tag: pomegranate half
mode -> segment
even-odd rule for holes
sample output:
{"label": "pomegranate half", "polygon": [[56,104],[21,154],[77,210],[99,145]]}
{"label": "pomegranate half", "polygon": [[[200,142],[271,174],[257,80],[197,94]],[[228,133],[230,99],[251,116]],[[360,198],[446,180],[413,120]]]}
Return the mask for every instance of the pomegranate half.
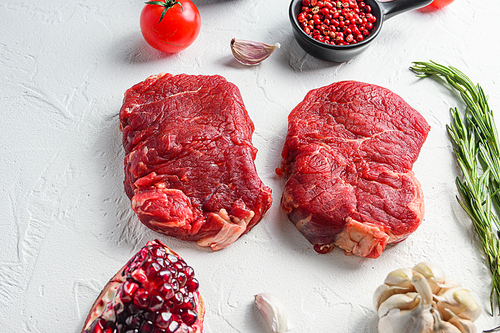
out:
{"label": "pomegranate half", "polygon": [[86,319],[82,333],[126,333],[130,332],[139,333],[199,333],[203,332],[204,304],[198,290],[199,285],[198,281],[194,276],[194,270],[177,254],[157,239],[149,242],[130,259],[106,285],[93,305]]}

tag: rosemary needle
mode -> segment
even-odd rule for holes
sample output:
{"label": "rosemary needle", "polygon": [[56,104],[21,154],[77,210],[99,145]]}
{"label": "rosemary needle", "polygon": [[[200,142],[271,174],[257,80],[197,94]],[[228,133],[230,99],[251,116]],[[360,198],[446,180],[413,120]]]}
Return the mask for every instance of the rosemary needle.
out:
{"label": "rosemary needle", "polygon": [[493,314],[495,305],[500,309],[500,247],[499,234],[500,224],[499,220],[500,204],[500,146],[493,113],[489,107],[486,95],[479,84],[475,85],[464,73],[454,67],[441,65],[435,62],[414,62],[410,69],[419,77],[425,77],[433,75],[444,78],[449,85],[458,91],[466,106],[465,112],[462,116],[456,107],[451,109],[452,121],[447,128],[450,137],[455,146],[454,151],[458,164],[462,173],[462,178],[457,177],[456,184],[461,196],[458,200],[460,205],[470,217],[474,228],[487,261],[492,278],[492,287],[490,297],[490,305]]}

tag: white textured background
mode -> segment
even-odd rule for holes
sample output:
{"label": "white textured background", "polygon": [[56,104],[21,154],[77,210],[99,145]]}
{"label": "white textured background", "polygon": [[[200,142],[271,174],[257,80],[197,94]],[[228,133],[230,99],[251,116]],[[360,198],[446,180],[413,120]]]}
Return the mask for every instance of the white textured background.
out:
{"label": "white textured background", "polygon": [[[308,56],[293,39],[288,17],[288,0],[194,0],[202,16],[202,31],[193,45],[178,55],[163,55],[147,46],[141,36],[138,23],[143,1],[54,0],[36,1],[0,0],[0,316],[2,332],[79,332],[92,303],[110,277],[148,240],[159,237],[186,259],[195,269],[207,307],[205,332],[267,332],[253,302],[253,294],[269,290],[285,300],[292,317],[293,332],[373,332],[375,313],[372,307],[372,294],[390,270],[432,260],[473,292],[485,311],[476,322],[479,331],[500,325],[500,317],[489,315],[490,278],[467,219],[456,201],[456,168],[445,126],[450,120],[449,107],[463,106],[457,95],[432,79],[418,80],[408,69],[412,61],[433,60],[458,67],[484,87],[493,110],[500,110],[499,22],[500,2],[496,0],[459,0],[441,11],[431,13],[409,12],[387,20],[375,43],[361,56],[343,65],[324,62]],[[311,89],[349,78],[390,88],[423,114],[432,128],[414,169],[422,185],[426,202],[426,214],[422,226],[404,242],[387,250],[376,260],[345,256],[341,250],[319,256],[278,208],[283,184],[273,171],[280,163],[280,154],[286,131],[288,113]],[[215,254],[191,244],[160,236],[138,224],[123,190],[123,154],[117,116],[125,90],[150,75],[160,73],[220,74],[238,86],[255,125],[254,145],[259,149],[256,162],[260,177],[273,189],[274,205],[259,225],[230,247]],[[273,56],[257,67],[242,67],[232,59],[229,43],[232,37],[281,44]]]}

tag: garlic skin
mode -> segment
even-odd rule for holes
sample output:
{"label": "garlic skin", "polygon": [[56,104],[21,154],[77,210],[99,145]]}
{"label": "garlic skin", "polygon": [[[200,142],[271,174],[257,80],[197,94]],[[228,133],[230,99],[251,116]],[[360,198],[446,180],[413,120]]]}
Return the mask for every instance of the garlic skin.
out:
{"label": "garlic skin", "polygon": [[283,333],[289,331],[290,329],[288,314],[283,302],[277,296],[273,294],[268,292],[264,292],[254,296],[255,303],[257,307],[263,315],[266,322],[271,329],[273,333]]}
{"label": "garlic skin", "polygon": [[280,47],[279,43],[272,45],[259,42],[237,39],[233,38],[230,44],[233,55],[236,60],[242,64],[248,66],[257,65],[269,57],[276,49]]}
{"label": "garlic skin", "polygon": [[390,272],[382,285],[378,287],[374,294],[373,302],[378,314],[379,320],[378,326],[379,332],[388,333],[397,332],[420,333],[476,333],[476,328],[473,321],[477,319],[482,310],[467,289],[462,288],[456,280],[446,277],[442,269],[434,264],[425,262],[415,265],[412,269],[404,268]]}

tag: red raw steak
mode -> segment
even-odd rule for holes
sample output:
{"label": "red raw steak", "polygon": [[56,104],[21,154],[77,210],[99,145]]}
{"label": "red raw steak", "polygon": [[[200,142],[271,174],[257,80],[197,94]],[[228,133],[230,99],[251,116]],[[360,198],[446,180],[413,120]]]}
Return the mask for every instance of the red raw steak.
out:
{"label": "red raw steak", "polygon": [[254,126],[246,110],[238,88],[220,76],[204,76],[160,74],[149,78],[127,90],[120,113],[120,127],[123,133],[123,144],[125,151],[125,190],[140,221],[153,230],[185,240],[197,241],[200,246],[209,246],[214,250],[218,250],[232,243],[258,223],[272,204],[271,189],[265,186],[257,174],[254,162],[257,150],[251,143]]}
{"label": "red raw steak", "polygon": [[288,131],[282,154],[283,160],[281,168],[276,171],[287,179],[282,199],[282,207],[299,230],[314,246],[316,252],[325,253],[331,251],[335,245],[343,249],[346,254],[375,258],[382,253],[386,245],[402,241],[420,225],[424,212],[424,203],[421,187],[411,170],[430,129],[424,118],[401,98],[387,89],[374,85],[352,81],[344,81],[310,91],[302,102],[290,113]]}

